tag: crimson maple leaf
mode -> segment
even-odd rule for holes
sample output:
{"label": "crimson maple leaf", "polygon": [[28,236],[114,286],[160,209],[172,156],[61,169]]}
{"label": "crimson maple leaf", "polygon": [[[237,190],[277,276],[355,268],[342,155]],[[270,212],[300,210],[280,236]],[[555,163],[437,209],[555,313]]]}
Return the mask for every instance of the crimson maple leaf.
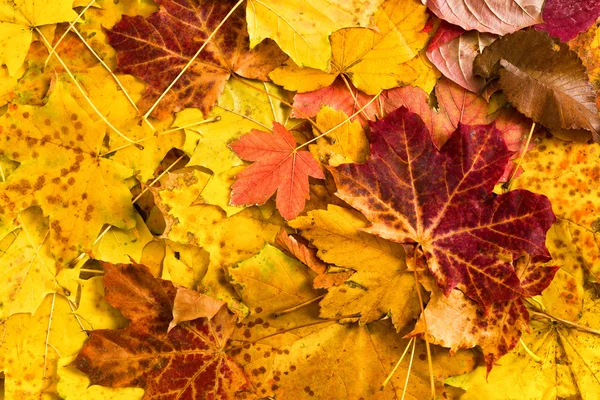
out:
{"label": "crimson maple leaf", "polygon": [[318,163],[309,152],[296,150],[296,141],[288,130],[281,124],[273,122],[273,135],[267,132],[257,130],[253,130],[248,134],[244,135],[229,146],[243,160],[256,162],[237,175],[237,180],[232,187],[231,205],[263,205],[277,190],[276,206],[282,216],[288,220],[296,217],[304,208],[306,200],[309,195],[309,176],[320,179],[325,179],[324,175]]}
{"label": "crimson maple leaf", "polygon": [[[430,134],[419,116],[401,107],[379,122],[371,123],[372,137],[370,159],[364,164],[346,164],[331,169],[338,188],[337,195],[364,214],[372,224],[365,231],[414,247],[417,243],[422,249],[429,269],[446,295],[456,286],[487,310],[491,304],[517,298],[526,294],[512,262],[520,257],[528,254],[538,265],[551,259],[545,244],[545,234],[555,219],[549,200],[544,196],[524,190],[516,190],[497,196],[492,193],[493,187],[501,176],[512,152],[508,150],[501,133],[494,125],[459,126],[439,152],[435,147]],[[547,279],[535,278],[535,280],[550,283]],[[553,269],[543,269],[552,273]]]}

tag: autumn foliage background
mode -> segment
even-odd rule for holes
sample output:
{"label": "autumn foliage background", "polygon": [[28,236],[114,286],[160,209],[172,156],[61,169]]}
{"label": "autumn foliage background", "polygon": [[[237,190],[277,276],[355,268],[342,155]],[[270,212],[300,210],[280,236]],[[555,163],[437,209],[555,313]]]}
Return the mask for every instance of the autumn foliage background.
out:
{"label": "autumn foliage background", "polygon": [[597,286],[600,269],[600,121],[597,107],[600,1],[591,0],[423,0],[143,0],[0,0],[0,365],[5,399],[260,399],[596,399],[600,397],[600,305]]}

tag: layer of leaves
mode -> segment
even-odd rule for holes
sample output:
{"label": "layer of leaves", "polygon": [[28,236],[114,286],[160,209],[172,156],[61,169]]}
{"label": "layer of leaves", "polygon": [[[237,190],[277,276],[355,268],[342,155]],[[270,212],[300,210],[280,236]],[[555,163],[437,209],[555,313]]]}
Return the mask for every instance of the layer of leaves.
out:
{"label": "layer of leaves", "polygon": [[249,0],[247,6],[247,21],[250,38],[250,44],[253,49],[266,38],[270,38],[276,41],[280,48],[293,59],[297,65],[325,70],[328,66],[332,51],[329,42],[329,37],[333,32],[346,27],[363,26],[371,26],[371,19],[382,0],[354,0],[349,2],[344,0],[294,0],[287,2],[282,2],[274,0]]}
{"label": "layer of leaves", "polygon": [[[374,18],[374,29],[350,28],[337,31],[331,35],[331,43],[333,50],[331,64],[326,71],[302,68],[290,61],[275,70],[269,75],[274,82],[289,90],[304,92],[328,86],[341,74],[347,76],[358,89],[373,95],[381,90],[407,84],[413,84],[424,73],[427,68],[417,54],[426,44],[429,37],[422,30],[428,18],[425,7],[414,0],[386,0],[377,11]],[[426,86],[434,86],[425,82]]]}

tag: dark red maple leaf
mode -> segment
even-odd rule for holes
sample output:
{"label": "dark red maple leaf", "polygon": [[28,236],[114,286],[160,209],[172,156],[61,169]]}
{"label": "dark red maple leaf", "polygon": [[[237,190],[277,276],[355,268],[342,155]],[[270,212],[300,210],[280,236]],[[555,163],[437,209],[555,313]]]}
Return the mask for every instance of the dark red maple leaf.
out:
{"label": "dark red maple leaf", "polygon": [[[178,75],[237,2],[233,0],[156,0],[161,10],[147,17],[123,15],[122,19],[111,29],[107,31],[109,42],[117,52],[118,71],[131,74],[144,80],[148,85],[146,92],[139,105],[141,110],[147,110],[158,98]],[[228,19],[186,71],[153,111],[152,115],[161,118],[185,108],[198,107],[205,115],[216,102],[230,76],[234,72],[247,78],[267,80],[267,74],[287,58],[273,41],[267,39],[250,51],[244,8],[240,6]]]}
{"label": "dark red maple leaf", "polygon": [[169,322],[173,319],[172,312],[176,289],[170,281],[154,278],[146,267],[139,265],[115,265],[103,263],[105,274],[106,300],[121,311],[131,322],[127,328],[119,330],[94,330],[73,364],[88,375],[92,384],[114,387],[139,387],[145,389],[144,399],[233,399],[237,392],[246,388],[248,382],[241,368],[222,351],[235,327],[236,317],[223,308],[210,320],[203,318],[179,324],[168,333]]}
{"label": "dark red maple leaf", "polygon": [[318,163],[308,151],[296,151],[296,141],[288,130],[281,124],[273,122],[273,135],[267,132],[255,130],[241,137],[229,146],[241,159],[256,162],[237,175],[237,181],[232,185],[231,205],[263,205],[277,190],[276,206],[283,217],[289,220],[295,218],[304,208],[306,200],[309,195],[309,176],[320,179],[326,178]]}
{"label": "dark red maple leaf", "polygon": [[405,244],[414,250],[414,243],[421,246],[429,269],[446,296],[456,286],[487,310],[491,304],[517,298],[525,294],[513,263],[519,257],[528,254],[538,262],[547,262],[551,257],[545,245],[545,234],[555,219],[549,200],[544,196],[524,190],[516,190],[497,196],[491,192],[502,174],[511,155],[499,131],[492,125],[465,126],[461,123],[439,152],[435,147],[430,134],[419,116],[402,107],[378,122],[371,123],[372,138],[370,159],[364,164],[346,164],[331,169],[338,188],[337,195],[364,214],[372,224],[364,231]]}

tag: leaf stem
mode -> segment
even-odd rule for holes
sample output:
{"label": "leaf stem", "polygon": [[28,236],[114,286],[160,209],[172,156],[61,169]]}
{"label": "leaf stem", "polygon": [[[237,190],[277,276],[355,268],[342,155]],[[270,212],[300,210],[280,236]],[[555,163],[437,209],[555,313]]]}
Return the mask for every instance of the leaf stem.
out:
{"label": "leaf stem", "polygon": [[411,344],[415,339],[416,338],[412,337],[407,344],[404,351],[392,370],[388,375],[379,389],[383,391],[388,382],[389,382],[395,373],[397,369],[403,360],[409,349]]}
{"label": "leaf stem", "polygon": [[553,316],[545,312],[537,311],[530,311],[532,314],[544,317],[561,323],[582,331],[597,335],[600,335],[600,331],[591,328],[566,320]]}
{"label": "leaf stem", "polygon": [[318,296],[309,300],[292,307],[279,311],[273,313],[274,318],[275,317],[280,317],[280,316],[297,310],[322,299],[326,295],[324,294],[319,296]]}
{"label": "leaf stem", "polygon": [[542,361],[542,359],[534,353],[528,347],[520,337],[519,341],[522,346],[528,355],[537,363],[541,363]]}

